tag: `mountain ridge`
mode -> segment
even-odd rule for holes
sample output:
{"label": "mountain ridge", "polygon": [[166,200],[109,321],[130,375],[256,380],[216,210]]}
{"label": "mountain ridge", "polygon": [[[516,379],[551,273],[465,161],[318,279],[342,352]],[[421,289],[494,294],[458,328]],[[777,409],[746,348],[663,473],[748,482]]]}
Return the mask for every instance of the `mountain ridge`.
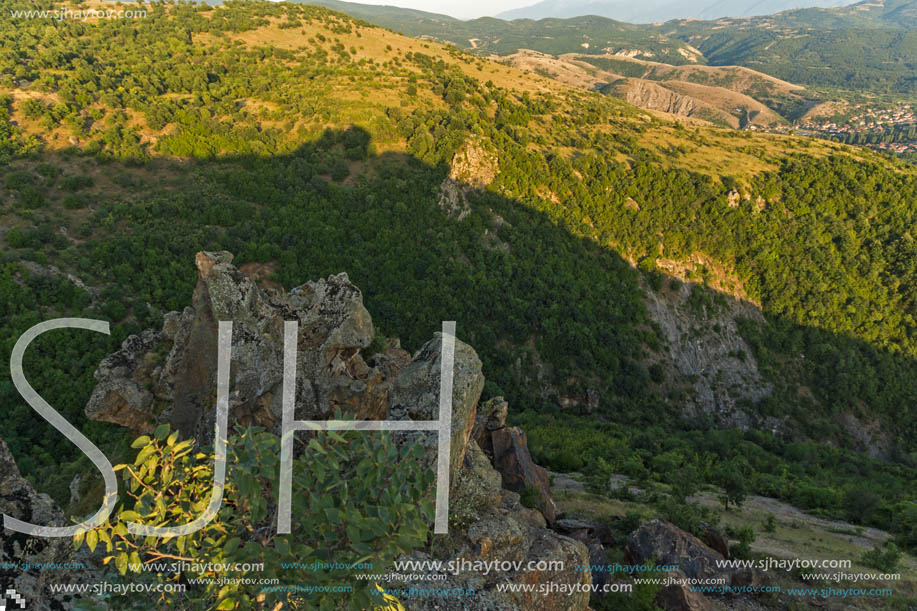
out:
{"label": "mountain ridge", "polygon": [[675,19],[694,19],[707,20],[725,17],[745,17],[757,15],[768,15],[788,10],[813,7],[834,8],[850,4],[850,0],[720,0],[693,0],[686,2],[672,2],[668,0],[658,0],[642,3],[638,6],[627,2],[600,0],[544,0],[538,3],[525,7],[502,12],[496,17],[508,20],[521,19],[566,18],[584,15],[596,15],[632,23],[652,23],[668,21]]}

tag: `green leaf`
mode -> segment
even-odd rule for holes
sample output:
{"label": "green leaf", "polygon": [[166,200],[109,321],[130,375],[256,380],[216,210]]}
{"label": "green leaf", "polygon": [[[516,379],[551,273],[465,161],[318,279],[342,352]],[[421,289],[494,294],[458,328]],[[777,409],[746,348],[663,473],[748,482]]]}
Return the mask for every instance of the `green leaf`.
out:
{"label": "green leaf", "polygon": [[173,456],[177,457],[181,455],[179,454],[184,451],[189,449],[193,445],[193,441],[189,440],[185,440],[174,445],[172,449]]}
{"label": "green leaf", "polygon": [[140,451],[135,459],[134,464],[139,465],[145,462],[147,458],[151,456],[156,450],[156,445],[147,445]]}
{"label": "green leaf", "polygon": [[119,516],[119,518],[122,522],[129,521],[138,521],[141,517],[139,513],[133,511],[127,510],[129,511],[122,511]]}
{"label": "green leaf", "polygon": [[98,542],[98,530],[91,530],[86,533],[86,543],[92,553],[95,549]]}
{"label": "green leaf", "polygon": [[230,610],[235,608],[235,603],[234,599],[230,598],[226,598],[215,608],[218,610]]}
{"label": "green leaf", "polygon": [[166,445],[170,447],[174,445],[178,437],[179,433],[180,432],[176,431],[169,435],[166,441]]}
{"label": "green leaf", "polygon": [[237,537],[233,537],[227,541],[224,547],[224,554],[229,554],[233,553],[237,549],[238,549],[241,543],[241,539]]}
{"label": "green leaf", "polygon": [[129,560],[126,552],[122,552],[117,556],[115,561],[116,567],[121,575],[125,575],[127,570]]}
{"label": "green leaf", "polygon": [[161,441],[165,439],[169,435],[170,427],[168,423],[160,424],[154,431],[154,436],[157,440]]}
{"label": "green leaf", "polygon": [[152,439],[148,436],[144,435],[134,440],[130,447],[136,449],[143,447],[149,444]]}
{"label": "green leaf", "polygon": [[76,533],[73,537],[73,546],[75,550],[80,548],[86,535],[86,531],[81,531]]}

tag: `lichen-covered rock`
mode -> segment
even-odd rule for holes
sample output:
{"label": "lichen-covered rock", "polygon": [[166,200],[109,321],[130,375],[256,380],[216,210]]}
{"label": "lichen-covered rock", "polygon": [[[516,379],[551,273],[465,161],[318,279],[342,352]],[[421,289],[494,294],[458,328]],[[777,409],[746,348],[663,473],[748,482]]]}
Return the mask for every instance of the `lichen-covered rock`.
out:
{"label": "lichen-covered rock", "polygon": [[277,433],[281,424],[284,321],[298,320],[296,410],[297,419],[325,419],[338,409],[359,419],[379,419],[385,416],[394,379],[406,358],[397,344],[376,358],[376,366],[367,365],[360,352],[373,341],[374,331],[370,315],[363,305],[361,292],[344,273],[294,288],[288,293],[258,284],[233,266],[231,253],[197,253],[198,282],[190,308],[165,315],[162,332],[149,330],[126,339],[120,350],[105,359],[94,374],[98,382],[85,410],[90,419],[119,423],[140,432],[166,421],[185,436],[207,441],[213,434],[218,353],[218,322],[233,321],[230,411],[232,419],[242,424],[259,425]]}
{"label": "lichen-covered rock", "polygon": [[[71,569],[34,569],[8,568],[14,563],[19,567],[23,566],[53,564],[67,565],[75,561],[72,544],[70,538],[51,538],[33,537],[4,529],[0,525],[0,586],[16,590],[26,601],[27,609],[40,611],[70,609],[74,595],[49,592],[49,584],[80,581],[84,573]],[[71,524],[47,494],[40,494],[22,477],[7,444],[0,438],[0,513],[27,522],[44,526],[65,526]]]}
{"label": "lichen-covered rock", "polygon": [[681,585],[670,585],[662,588],[658,593],[655,599],[656,605],[665,611],[712,611],[716,608],[710,600],[701,593],[691,591],[689,587]]}
{"label": "lichen-covered rock", "polygon": [[493,459],[493,445],[490,433],[505,427],[508,411],[508,404],[502,396],[498,396],[482,403],[478,408],[472,432],[472,437],[489,458]]}
{"label": "lichen-covered rock", "polygon": [[[437,420],[439,416],[441,369],[442,335],[437,332],[434,338],[423,345],[395,381],[387,417],[391,420],[417,420],[422,421]],[[452,405],[452,427],[450,457],[450,473],[457,473],[463,461],[475,420],[477,404],[484,386],[484,379],[481,362],[474,349],[456,338],[454,353]],[[400,433],[395,436],[400,439],[419,439],[420,443],[432,450],[428,454],[429,460],[435,461],[438,434],[434,432],[418,433]]]}
{"label": "lichen-covered rock", "polygon": [[498,472],[494,469],[486,456],[477,444],[470,443],[465,454],[462,467],[453,477],[453,492],[450,498],[451,513],[454,520],[461,520],[466,516],[470,521],[482,508],[497,506],[502,500],[501,478]]}
{"label": "lichen-covered rock", "polygon": [[124,340],[119,351],[107,357],[101,362],[94,375],[97,380],[104,383],[104,393],[98,385],[86,409],[88,419],[115,423],[140,432],[147,432],[155,421],[153,406],[156,397],[146,383],[155,376],[153,360],[147,357],[162,343],[162,334],[148,329],[139,335],[133,335]]}
{"label": "lichen-covered rock", "polygon": [[695,536],[680,529],[668,522],[659,519],[650,521],[628,535],[625,551],[629,562],[633,564],[645,564],[652,561],[657,565],[675,565],[679,567],[678,576],[704,580],[721,579],[728,585],[735,587],[746,585],[762,586],[767,582],[767,574],[759,570],[748,568],[730,568],[717,566],[725,559],[722,554],[708,546]]}

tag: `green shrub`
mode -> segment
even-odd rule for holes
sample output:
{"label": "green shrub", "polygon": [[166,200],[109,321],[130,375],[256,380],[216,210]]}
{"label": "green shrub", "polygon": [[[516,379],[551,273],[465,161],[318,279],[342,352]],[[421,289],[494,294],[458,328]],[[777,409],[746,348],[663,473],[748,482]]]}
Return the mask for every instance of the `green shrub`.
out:
{"label": "green shrub", "polygon": [[[180,558],[197,563],[265,563],[258,578],[277,578],[282,583],[308,583],[320,586],[353,586],[352,594],[316,594],[309,598],[309,608],[367,608],[380,601],[369,594],[376,584],[353,577],[360,572],[386,572],[399,555],[425,543],[433,517],[431,493],[432,473],[418,469],[424,451],[417,443],[398,448],[387,433],[329,432],[311,438],[302,454],[293,461],[292,533],[283,535],[276,533],[279,474],[279,438],[260,429],[248,429],[228,439],[227,477],[221,509],[210,523],[193,534],[168,539],[136,536],[127,532],[126,521],[158,526],[184,525],[204,510],[210,498],[213,481],[214,454],[195,451],[194,440],[179,441],[177,432],[170,434],[168,425],[161,425],[152,437],[142,435],[131,446],[138,451],[133,463],[114,467],[123,475],[122,502],[107,524],[74,537],[75,547],[85,544],[92,551],[104,545],[106,564],[112,564],[122,577],[132,571],[131,581],[175,582],[179,579],[225,575],[189,568],[181,575],[141,571],[140,563],[163,558]],[[260,585],[222,585],[217,582],[179,593],[164,593],[152,603],[163,608],[217,609],[287,608],[296,596],[283,592],[262,592]],[[281,562],[355,564],[372,561],[371,571],[350,568],[331,571],[282,568]],[[128,598],[111,598],[110,608],[134,608]]]}
{"label": "green shrub", "polygon": [[341,181],[349,176],[350,172],[348,163],[343,159],[339,159],[335,161],[331,171],[331,178],[335,181]]}
{"label": "green shrub", "polygon": [[34,176],[28,172],[22,171],[14,171],[5,175],[4,182],[7,189],[19,190],[34,183]]}
{"label": "green shrub", "polygon": [[751,545],[755,539],[755,533],[751,526],[746,525],[737,529],[727,528],[727,533],[731,537],[738,539],[738,543],[730,546],[730,557],[740,559],[749,559],[751,556]]}
{"label": "green shrub", "polygon": [[69,191],[75,191],[94,186],[94,181],[91,177],[84,175],[76,175],[74,176],[65,176],[60,181],[60,188]]}
{"label": "green shrub", "polygon": [[41,208],[45,206],[46,202],[45,198],[41,191],[35,187],[31,186],[28,186],[21,189],[19,193],[20,201],[22,206],[29,209]]}
{"label": "green shrub", "polygon": [[877,569],[886,573],[891,573],[896,571],[902,554],[894,542],[890,541],[884,543],[876,546],[871,550],[864,552],[861,556],[861,562],[866,566]]}
{"label": "green shrub", "polygon": [[520,502],[524,507],[531,508],[537,508],[540,498],[539,492],[537,488],[531,485],[527,485],[524,491],[520,496]]}
{"label": "green shrub", "polygon": [[65,196],[62,201],[63,205],[66,209],[79,209],[84,208],[89,204],[87,199],[83,194],[71,193]]}

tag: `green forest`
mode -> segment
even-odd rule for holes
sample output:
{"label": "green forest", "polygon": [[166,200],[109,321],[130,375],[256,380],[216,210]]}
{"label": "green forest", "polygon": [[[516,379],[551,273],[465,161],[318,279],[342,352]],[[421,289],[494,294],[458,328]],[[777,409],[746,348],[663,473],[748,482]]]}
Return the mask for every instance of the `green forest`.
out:
{"label": "green forest", "polygon": [[[480,353],[487,381],[483,397],[506,396],[513,421],[527,427],[535,458],[556,471],[581,470],[595,483],[615,472],[671,486],[681,500],[699,486],[743,479],[747,493],[774,496],[819,514],[891,530],[904,548],[917,549],[917,235],[917,172],[904,162],[822,143],[667,124],[619,101],[586,92],[505,84],[514,74],[455,48],[408,40],[325,8],[230,1],[223,7],[153,4],[147,19],[92,22],[15,20],[0,14],[0,246],[0,360],[6,363],[18,335],[41,320],[68,315],[111,320],[112,336],[60,330],[43,337],[27,352],[26,373],[38,392],[117,461],[131,460],[135,447],[119,427],[87,421],[83,413],[97,363],[130,334],[161,324],[163,313],[188,307],[195,284],[194,255],[199,250],[231,250],[237,263],[269,263],[286,289],[344,270],[360,289],[379,333],[415,350],[446,320],[458,321],[458,335]],[[761,306],[764,322],[742,320],[741,331],[774,393],[751,408],[786,421],[794,434],[713,429],[710,421],[683,422],[680,408],[691,381],[666,376],[654,363],[666,345],[644,302],[645,290],[665,291],[674,282],[657,263],[662,255],[677,260],[701,253],[734,271],[747,299]],[[66,506],[72,477],[92,468],[21,400],[4,368],[0,378],[0,408],[6,416],[5,438],[27,478]],[[470,143],[494,155],[498,170],[489,187],[466,192],[468,215],[459,220],[438,206],[441,185],[457,152]],[[838,421],[847,412],[879,427],[891,437],[888,461],[867,458]],[[701,146],[757,164],[720,173],[683,159]],[[581,397],[596,388],[600,407],[560,409],[561,397]],[[698,299],[711,298],[714,269],[694,277]],[[672,518],[690,528],[696,516],[669,503]],[[270,26],[275,44],[252,43],[251,35]],[[15,0],[8,8],[51,7],[52,2]],[[899,73],[886,75],[892,88],[911,87]],[[90,495],[72,512],[86,511],[98,500]],[[733,191],[751,196],[730,207]],[[285,34],[298,36],[296,45],[277,42]]]}
{"label": "green forest", "polygon": [[686,24],[679,32],[678,37],[692,42],[703,54],[710,65],[739,65],[748,67],[791,82],[818,88],[837,88],[853,91],[912,96],[917,89],[917,33],[913,30],[867,28],[824,29],[752,28],[714,30],[708,25]]}

